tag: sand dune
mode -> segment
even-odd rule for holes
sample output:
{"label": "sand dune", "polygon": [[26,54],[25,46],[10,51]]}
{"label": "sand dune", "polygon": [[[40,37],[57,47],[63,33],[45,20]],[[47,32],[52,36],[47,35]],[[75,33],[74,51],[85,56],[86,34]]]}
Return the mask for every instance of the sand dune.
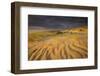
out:
{"label": "sand dune", "polygon": [[[51,35],[47,37],[43,37],[43,39],[31,41],[29,41],[29,45],[28,48],[29,46],[28,50],[29,48],[28,53],[28,59],[31,60],[48,60],[63,59],[73,59],[86,58],[88,57],[87,42],[87,34],[85,29],[83,30],[85,30],[85,34],[84,32],[83,34],[84,31],[81,31],[80,33],[79,30],[78,28],[78,32],[79,32],[78,34],[77,32],[73,33],[67,33],[69,32],[65,33],[61,33],[56,35],[51,36]],[[75,30],[76,32],[76,28]],[[82,35],[81,33],[81,32],[82,32]],[[45,34],[44,32],[43,34]],[[74,29],[73,31],[74,32]]]}

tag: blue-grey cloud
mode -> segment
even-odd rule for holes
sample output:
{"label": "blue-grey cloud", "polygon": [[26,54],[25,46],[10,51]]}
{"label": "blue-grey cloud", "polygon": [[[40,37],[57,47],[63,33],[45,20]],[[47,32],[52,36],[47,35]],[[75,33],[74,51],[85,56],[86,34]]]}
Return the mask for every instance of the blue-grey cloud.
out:
{"label": "blue-grey cloud", "polygon": [[35,26],[47,28],[53,29],[51,28],[56,29],[62,28],[60,29],[67,28],[71,28],[80,26],[85,25],[87,25],[88,21],[88,18],[86,17],[76,17],[62,16],[52,16],[38,15],[28,15],[28,25],[31,26],[35,27]]}

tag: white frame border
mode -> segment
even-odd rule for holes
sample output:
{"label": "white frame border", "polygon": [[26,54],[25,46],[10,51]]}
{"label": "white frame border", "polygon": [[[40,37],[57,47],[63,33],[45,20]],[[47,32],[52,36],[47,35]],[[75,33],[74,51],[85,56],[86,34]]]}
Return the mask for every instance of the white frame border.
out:
{"label": "white frame border", "polygon": [[[24,70],[27,69],[36,69],[51,68],[69,67],[82,66],[90,66],[94,65],[94,25],[95,27],[94,22],[94,17],[95,13],[94,15],[95,12],[92,10],[88,10],[72,9],[62,9],[58,8],[60,9],[54,8],[46,8],[42,7],[44,8],[38,7],[21,7],[20,10],[20,18],[21,16],[20,25],[20,45],[21,43],[20,48],[20,69]],[[39,61],[28,61],[28,53],[27,55],[28,51],[28,14],[39,15],[50,15],[54,16],[52,15],[57,16],[68,16],[83,17],[88,17],[88,59],[76,59],[60,60],[49,60],[45,61],[47,60]]]}

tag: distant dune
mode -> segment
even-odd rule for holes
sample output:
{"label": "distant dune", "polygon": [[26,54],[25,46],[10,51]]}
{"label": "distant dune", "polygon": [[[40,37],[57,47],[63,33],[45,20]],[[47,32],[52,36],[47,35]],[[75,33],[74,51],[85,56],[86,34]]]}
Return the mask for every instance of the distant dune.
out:
{"label": "distant dune", "polygon": [[68,29],[67,29],[62,32],[73,32],[76,33],[74,32],[79,33],[87,33],[88,31],[87,26],[82,26],[84,27],[79,27]]}

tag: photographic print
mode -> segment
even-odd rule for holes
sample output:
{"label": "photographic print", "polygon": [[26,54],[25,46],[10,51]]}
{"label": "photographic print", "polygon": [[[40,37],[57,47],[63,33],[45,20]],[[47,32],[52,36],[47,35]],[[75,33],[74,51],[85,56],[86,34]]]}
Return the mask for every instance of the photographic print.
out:
{"label": "photographic print", "polygon": [[67,71],[82,70],[93,69],[97,69],[97,53],[98,55],[97,48],[97,7],[91,6],[85,6],[71,5],[53,4],[41,3],[21,2],[15,2],[11,3],[11,72],[16,74],[33,73],[50,72]]}
{"label": "photographic print", "polygon": [[88,31],[88,18],[86,17],[75,17],[59,16],[51,16],[35,15],[28,15],[28,60],[47,60],[64,59],[74,59],[87,58],[88,56],[88,44],[87,46],[88,42],[87,40],[88,38],[87,39]]}

